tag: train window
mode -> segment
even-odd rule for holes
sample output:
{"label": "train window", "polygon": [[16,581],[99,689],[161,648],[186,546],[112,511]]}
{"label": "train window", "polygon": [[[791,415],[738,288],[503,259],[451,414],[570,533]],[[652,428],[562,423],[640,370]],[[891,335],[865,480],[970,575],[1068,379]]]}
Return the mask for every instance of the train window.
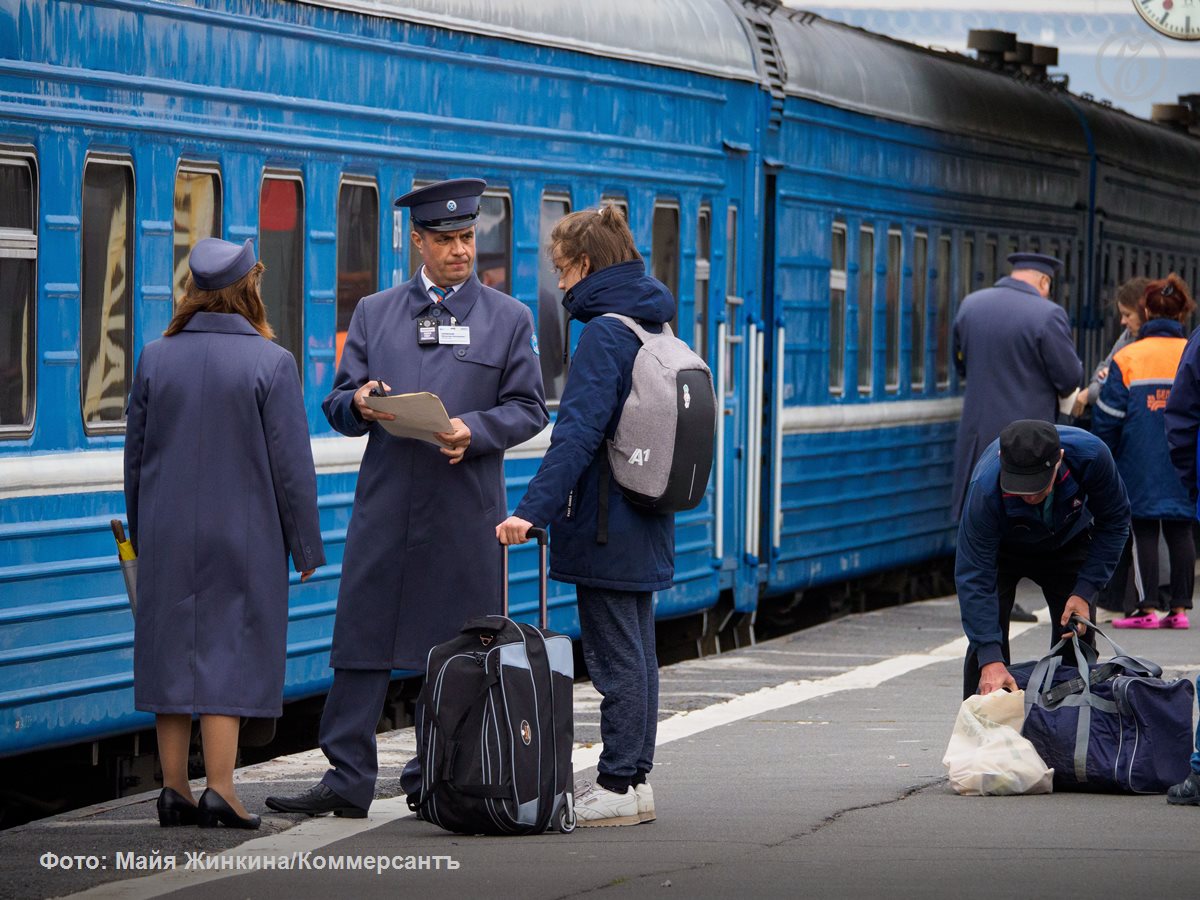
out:
{"label": "train window", "polygon": [[260,191],[259,256],[271,275],[263,279],[261,290],[269,321],[275,330],[278,342],[296,357],[302,379],[304,370],[302,353],[304,300],[303,285],[304,213],[303,184],[298,173],[269,173],[264,175]]}
{"label": "train window", "polygon": [[174,203],[173,294],[177,303],[181,298],[189,271],[188,259],[191,250],[200,239],[221,236],[222,199],[220,173],[215,167],[181,164],[176,173]]}
{"label": "train window", "polygon": [[627,224],[631,226],[630,213],[628,201],[624,195],[618,194],[604,194],[601,198],[601,205],[612,205],[618,207],[624,216]]}
{"label": "train window", "polygon": [[885,287],[885,367],[887,392],[898,391],[900,379],[900,343],[901,321],[903,311],[901,302],[903,278],[903,233],[896,227],[888,230],[886,282]]}
{"label": "train window", "polygon": [[832,232],[830,272],[829,369],[829,389],[832,394],[841,396],[844,392],[846,292],[847,282],[847,233],[845,223],[834,223]]}
{"label": "train window", "polygon": [[1164,267],[1164,259],[1163,254],[1160,252],[1155,255],[1156,269],[1155,278],[1161,279],[1165,277],[1167,273]]}
{"label": "train window", "polygon": [[694,300],[695,311],[693,344],[696,351],[702,358],[707,359],[707,314],[709,286],[711,273],[711,210],[707,205],[699,210],[697,224]]}
{"label": "train window", "polygon": [[133,341],[132,274],[134,243],[134,172],[128,159],[93,157],[85,162],[82,213],[81,364],[82,414],[87,431],[108,430],[122,422],[131,380]]}
{"label": "train window", "polygon": [[1029,236],[1026,249],[1030,252],[1039,253],[1041,252],[1041,241],[1039,237],[1035,236]]}
{"label": "train window", "polygon": [[911,387],[914,392],[924,392],[926,376],[926,339],[927,307],[926,303],[928,238],[924,232],[916,232],[913,241],[912,288],[912,344]]}
{"label": "train window", "polygon": [[552,261],[550,235],[557,222],[570,212],[570,199],[564,196],[547,194],[542,197],[539,228],[539,264],[537,324],[541,367],[547,403],[556,404],[561,396],[566,373],[563,357],[565,312],[561,304],[563,294],[558,288],[558,277]]}
{"label": "train window", "polygon": [[671,324],[673,332],[678,335],[680,244],[680,214],[678,206],[661,201],[655,203],[653,211],[652,230],[652,246],[651,267],[653,276],[666,285],[676,302],[676,315]]}
{"label": "train window", "polygon": [[1141,277],[1152,278],[1156,277],[1154,272],[1152,271],[1151,254],[1149,250],[1145,250],[1142,254],[1142,264]]}
{"label": "train window", "polygon": [[1017,252],[1019,247],[1019,240],[1017,236],[1011,235],[1007,237],[1005,247],[1005,257],[1003,261],[1005,264],[1002,270],[1004,274],[1011,274],[1011,264],[1007,264],[1008,257]]}
{"label": "train window", "polygon": [[738,293],[738,212],[737,207],[730,205],[727,210],[725,263],[726,267],[726,317],[727,323],[725,379],[725,390],[727,395],[734,394],[737,353],[736,348],[743,338],[739,332],[739,309],[743,302]]}
{"label": "train window", "polygon": [[875,275],[874,254],[874,230],[870,227],[862,227],[859,234],[857,299],[858,309],[858,391],[863,394],[870,394],[872,387],[873,365],[873,331]]}
{"label": "train window", "polygon": [[[952,293],[953,289],[952,268],[951,236],[943,234],[938,239],[936,264],[937,278],[936,283],[935,364],[937,389],[948,388],[950,381],[950,366]],[[960,262],[964,276],[963,280],[969,290],[974,244],[973,238],[965,237],[961,248],[962,258]]]}
{"label": "train window", "polygon": [[36,344],[35,271],[37,259],[36,207],[36,185],[34,163],[30,156],[0,156],[0,371],[6,374],[0,385],[0,435],[11,431],[26,433],[33,420],[35,375],[36,369],[34,352]]}
{"label": "train window", "polygon": [[[959,261],[960,271],[960,277],[957,282],[960,294],[965,295],[975,290],[977,275],[975,267],[974,246],[974,236],[964,234],[960,246],[961,257]],[[947,270],[947,278],[952,274]],[[949,240],[949,236],[940,239]],[[938,266],[942,265],[939,260]]]}
{"label": "train window", "polygon": [[982,282],[981,287],[992,286],[998,279],[998,262],[997,258],[998,246],[996,238],[989,236],[985,241],[981,266]]}
{"label": "train window", "polygon": [[379,197],[377,185],[373,179],[345,177],[339,187],[337,216],[336,335],[336,359],[339,364],[345,339],[354,309],[360,299],[378,291],[379,279]]}
{"label": "train window", "polygon": [[501,194],[485,193],[481,200],[476,228],[476,270],[480,281],[485,285],[506,293],[511,293],[511,234],[512,224],[511,201],[507,195]]}

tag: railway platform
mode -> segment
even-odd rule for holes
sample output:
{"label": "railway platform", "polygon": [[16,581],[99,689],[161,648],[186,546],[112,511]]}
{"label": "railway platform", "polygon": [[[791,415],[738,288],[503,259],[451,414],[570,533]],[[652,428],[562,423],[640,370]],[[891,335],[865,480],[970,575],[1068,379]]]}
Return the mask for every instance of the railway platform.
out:
{"label": "railway platform", "polygon": [[[239,770],[239,789],[248,809],[265,814],[260,832],[157,827],[152,792],[0,832],[0,898],[80,896],[129,900],[162,896],[229,898],[423,897],[516,896],[529,900],[583,896],[725,898],[942,898],[1196,896],[1200,858],[1192,849],[1200,809],[1170,807],[1163,797],[1063,793],[1034,797],[960,798],[948,787],[941,761],[958,707],[964,646],[956,600],[948,597],[851,616],[755,646],[664,667],[658,756],[653,776],[658,817],[654,823],[521,838],[461,837],[414,819],[398,793],[399,770],[415,749],[411,729],[380,735],[381,775],[377,799],[367,820],[311,819],[269,813],[262,799],[309,785],[326,767],[319,750]],[[1125,649],[1163,664],[1166,677],[1194,677],[1200,669],[1200,631],[1117,632]],[[598,696],[587,683],[576,685],[576,781],[591,778],[598,755]],[[1042,616],[1038,624],[1014,625],[1013,654],[1021,660],[1044,653],[1049,625],[1039,597],[1025,584],[1017,598]],[[150,868],[173,856],[175,868]]]}

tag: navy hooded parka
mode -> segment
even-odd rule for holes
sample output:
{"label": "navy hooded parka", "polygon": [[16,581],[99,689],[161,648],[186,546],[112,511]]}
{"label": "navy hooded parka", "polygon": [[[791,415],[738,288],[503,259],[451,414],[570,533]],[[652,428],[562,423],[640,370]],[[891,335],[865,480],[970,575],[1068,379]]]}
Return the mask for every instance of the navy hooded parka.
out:
{"label": "navy hooded parka", "polygon": [[613,437],[625,401],[631,389],[633,363],[641,344],[636,335],[619,320],[602,315],[611,311],[634,318],[655,333],[675,316],[676,302],[665,285],[646,274],[643,262],[637,260],[606,267],[583,278],[564,297],[563,304],[571,316],[586,323],[575,350],[548,450],[540,468],[513,514],[538,526],[551,525],[550,576],[559,581],[620,591],[657,591],[671,586],[674,575],[674,515],[644,512],[627,501],[614,480],[608,480],[608,543],[597,542],[599,484],[602,467],[607,467],[607,441]]}

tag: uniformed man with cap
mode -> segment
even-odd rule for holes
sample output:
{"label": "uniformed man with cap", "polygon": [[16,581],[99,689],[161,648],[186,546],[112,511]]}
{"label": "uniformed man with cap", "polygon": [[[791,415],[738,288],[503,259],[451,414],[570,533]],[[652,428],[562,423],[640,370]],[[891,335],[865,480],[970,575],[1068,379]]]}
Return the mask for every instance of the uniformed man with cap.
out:
{"label": "uniformed man with cap", "polygon": [[956,516],[962,508],[969,477],[984,448],[997,438],[1002,428],[1016,419],[1037,419],[1055,423],[1060,398],[1068,396],[1082,384],[1083,366],[1076,352],[1066,311],[1049,299],[1052,281],[1063,267],[1060,259],[1039,253],[1015,253],[1007,257],[1013,272],[991,286],[968,295],[961,304],[953,326],[954,356],[958,374],[966,379],[963,409],[956,442],[952,512]]}
{"label": "uniformed man with cap", "polygon": [[1041,587],[1051,615],[1050,641],[1056,643],[1073,613],[1093,619],[1096,595],[1110,580],[1128,536],[1130,509],[1126,491],[1107,446],[1090,432],[1037,420],[1019,420],[1008,425],[984,451],[971,479],[958,533],[955,577],[963,625],[969,644],[964,665],[963,697],[1017,686],[1009,673],[1009,623],[1018,581],[1027,577]]}
{"label": "uniformed man with cap", "polygon": [[[423,671],[429,648],[453,636],[469,617],[500,613],[500,557],[493,526],[506,512],[503,451],[538,434],[548,422],[531,311],[522,303],[481,283],[474,273],[476,220],[484,181],[458,178],[417,189],[399,198],[395,205],[411,209],[413,247],[424,263],[410,282],[362,299],[354,311],[334,385],[322,407],[333,428],[348,436],[368,435],[346,540],[330,663],[336,672],[321,722],[320,745],[333,766],[318,785],[298,797],[269,797],[266,804],[277,811],[364,817],[374,795],[377,766],[374,736],[393,669]],[[372,390],[394,393],[431,392],[440,397],[451,419],[452,430],[438,436],[442,446],[389,435],[378,422],[388,416],[370,409],[365,399]]]}

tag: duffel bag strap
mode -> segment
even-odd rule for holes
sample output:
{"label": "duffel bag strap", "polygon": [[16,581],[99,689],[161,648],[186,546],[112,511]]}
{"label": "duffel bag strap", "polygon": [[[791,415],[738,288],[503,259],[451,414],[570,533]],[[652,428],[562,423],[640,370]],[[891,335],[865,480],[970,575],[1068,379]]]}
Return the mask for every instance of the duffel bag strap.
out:
{"label": "duffel bag strap", "polygon": [[1112,657],[1110,661],[1119,665],[1129,674],[1147,677],[1162,677],[1162,667],[1147,659],[1130,655],[1101,629],[1086,618],[1076,615],[1072,617],[1072,624],[1079,623],[1084,624],[1107,642],[1112,652]]}
{"label": "duffel bag strap", "polygon": [[447,730],[442,724],[433,702],[433,692],[428,679],[418,698],[436,728],[433,736],[441,740],[443,764],[440,769],[430,772],[430,783],[417,798],[410,796],[407,801],[411,809],[415,810],[426,805],[436,789],[443,783],[452,788],[456,787],[452,780],[453,765],[458,751],[462,731],[471,715],[485,700],[492,686],[499,682],[499,672],[488,672],[479,690],[449,731],[449,736],[445,737]]}

